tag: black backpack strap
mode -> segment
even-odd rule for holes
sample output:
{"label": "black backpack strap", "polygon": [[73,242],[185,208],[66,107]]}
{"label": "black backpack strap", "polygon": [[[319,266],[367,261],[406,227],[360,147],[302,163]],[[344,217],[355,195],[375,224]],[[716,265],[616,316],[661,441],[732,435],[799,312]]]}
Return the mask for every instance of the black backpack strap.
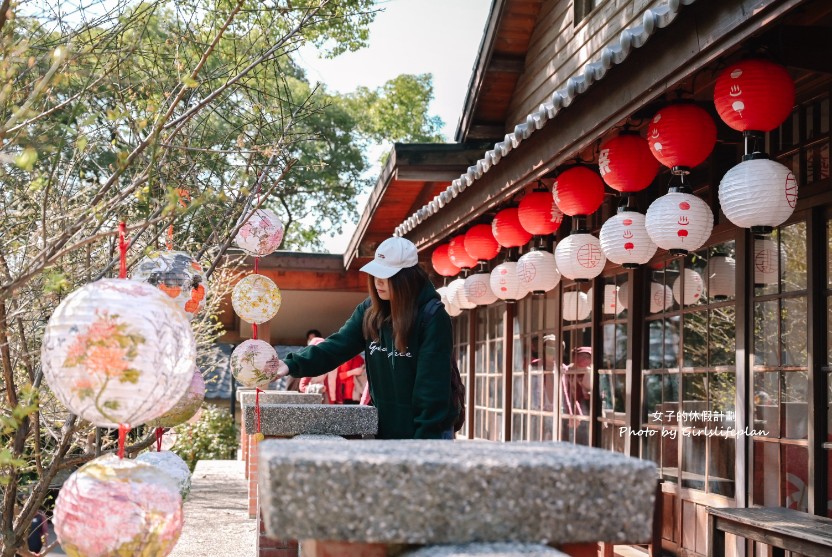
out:
{"label": "black backpack strap", "polygon": [[425,326],[429,323],[434,316],[436,314],[440,307],[444,307],[442,303],[439,299],[433,298],[423,306],[422,311],[422,325]]}

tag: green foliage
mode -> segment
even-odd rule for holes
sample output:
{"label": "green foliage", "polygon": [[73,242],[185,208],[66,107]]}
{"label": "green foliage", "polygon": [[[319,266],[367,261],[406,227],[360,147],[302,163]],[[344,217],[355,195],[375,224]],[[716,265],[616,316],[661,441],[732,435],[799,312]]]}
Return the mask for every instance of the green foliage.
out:
{"label": "green foliage", "polygon": [[206,403],[202,408],[199,420],[194,424],[187,422],[173,429],[178,434],[172,451],[185,460],[192,472],[198,460],[224,460],[234,458],[237,447],[238,436],[234,421],[228,411]]}

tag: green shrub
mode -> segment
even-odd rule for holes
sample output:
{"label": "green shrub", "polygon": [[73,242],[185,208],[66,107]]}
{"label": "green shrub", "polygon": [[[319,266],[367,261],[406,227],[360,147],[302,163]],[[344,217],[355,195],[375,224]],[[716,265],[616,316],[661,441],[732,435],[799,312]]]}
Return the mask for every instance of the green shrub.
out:
{"label": "green shrub", "polygon": [[228,411],[211,405],[203,405],[198,422],[181,424],[175,428],[176,440],[171,450],[183,459],[193,472],[197,460],[226,460],[235,458],[237,447],[237,436],[236,427],[231,415]]}

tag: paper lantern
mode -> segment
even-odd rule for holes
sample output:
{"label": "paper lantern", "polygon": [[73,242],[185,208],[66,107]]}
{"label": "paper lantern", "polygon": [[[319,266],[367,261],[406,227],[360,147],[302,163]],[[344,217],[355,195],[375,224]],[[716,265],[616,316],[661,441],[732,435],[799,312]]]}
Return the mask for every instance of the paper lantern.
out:
{"label": "paper lantern", "polygon": [[618,288],[613,284],[606,284],[604,287],[603,312],[604,314],[613,315],[620,313],[624,308],[619,305],[618,298]]}
{"label": "paper lantern", "polygon": [[722,179],[719,186],[719,198],[722,210],[727,218],[738,227],[753,229],[760,232],[769,232],[787,220],[792,214],[796,206],[798,195],[798,185],[794,174],[785,166],[775,161],[762,158],[743,161],[729,170]]}
{"label": "paper lantern", "polygon": [[465,235],[464,246],[466,250],[471,256],[479,261],[487,261],[492,259],[498,255],[500,249],[500,245],[494,237],[491,225],[479,224],[470,228]]}
{"label": "paper lantern", "polygon": [[562,310],[562,315],[564,320],[571,321],[582,321],[588,319],[591,313],[591,305],[587,293],[581,292],[569,291],[563,293]]}
{"label": "paper lantern", "polygon": [[448,285],[448,300],[454,305],[462,310],[467,309],[473,309],[477,304],[470,301],[466,297],[464,289],[465,279],[461,278],[457,278]]}
{"label": "paper lantern", "polygon": [[641,191],[650,185],[659,171],[660,165],[651,152],[647,141],[637,134],[629,133],[624,133],[607,141],[600,146],[598,163],[600,175],[605,183],[615,190],[626,193]]}
{"label": "paper lantern", "polygon": [[189,387],[172,408],[162,415],[157,418],[148,421],[147,426],[154,428],[167,428],[174,427],[186,422],[194,416],[200,408],[204,400],[206,391],[204,379],[200,370],[195,367]]}
{"label": "paper lantern", "polygon": [[163,473],[168,475],[176,484],[183,501],[188,496],[191,486],[191,473],[189,468],[185,461],[176,454],[170,451],[153,451],[151,452],[144,452],[137,457],[136,461],[152,466]]}
{"label": "paper lantern", "polygon": [[646,214],[645,224],[647,232],[650,238],[658,247],[667,250],[672,254],[685,254],[701,247],[708,239],[713,227],[713,215],[709,207],[704,201],[692,194],[680,192],[671,192],[656,199],[650,206]]}
{"label": "paper lantern", "polygon": [[518,216],[521,226],[529,233],[535,235],[543,235],[554,234],[562,224],[563,214],[554,201],[553,194],[545,189],[541,191],[536,190],[527,193],[518,205]]}
{"label": "paper lantern", "polygon": [[517,262],[505,262],[498,265],[491,271],[490,278],[490,284],[492,292],[500,299],[510,301],[518,300],[524,297],[528,292],[520,281],[517,271]]}
{"label": "paper lantern", "polygon": [[657,282],[651,282],[650,289],[650,294],[649,309],[650,313],[657,313],[665,311],[669,309],[673,306],[673,293],[670,287]]}
{"label": "paper lantern", "polygon": [[274,317],[280,308],[282,300],[281,292],[272,280],[263,275],[253,274],[245,277],[236,284],[232,292],[232,305],[235,312],[241,319],[249,323],[258,324],[264,323]]}
{"label": "paper lantern", "polygon": [[462,311],[460,308],[451,303],[448,297],[448,288],[444,286],[437,289],[437,293],[440,294],[441,301],[450,317],[454,317],[460,315]]}
{"label": "paper lantern", "polygon": [[116,427],[120,424],[140,425],[162,415],[173,407],[191,383],[197,349],[188,318],[170,298],[148,283],[125,279],[103,279],[86,285],[68,295],[55,310],[46,326],[42,343],[41,357],[44,376],[54,394],[72,412],[99,427]]}
{"label": "paper lantern", "polygon": [[785,252],[778,255],[779,249],[776,241],[770,238],[764,237],[755,237],[753,258],[754,264],[754,280],[755,286],[761,286],[774,284],[778,284],[780,269],[784,267]]}
{"label": "paper lantern", "polygon": [[721,119],[730,127],[738,131],[756,131],[767,132],[773,130],[786,120],[793,108],[795,99],[795,84],[785,67],[763,59],[746,59],[729,66],[721,72],[716,81],[714,91],[714,104]]}
{"label": "paper lantern", "polygon": [[492,233],[497,242],[503,247],[509,248],[522,246],[529,242],[533,235],[524,229],[520,223],[517,208],[508,208],[497,213],[492,222]]}
{"label": "paper lantern", "polygon": [[656,252],[657,247],[648,235],[645,225],[645,215],[632,211],[622,211],[610,218],[603,224],[599,236],[600,246],[607,259],[626,268],[635,268],[648,262]]}
{"label": "paper lantern", "polygon": [[691,305],[700,302],[704,289],[704,282],[702,276],[694,270],[688,269],[684,269],[684,292],[682,289],[682,277],[677,277],[672,286],[672,294],[675,301],[681,305]]}
{"label": "paper lantern", "polygon": [[459,267],[458,267],[451,262],[449,254],[449,244],[442,244],[434,250],[431,256],[432,265],[437,274],[448,277],[457,275],[460,271]]}
{"label": "paper lantern", "polygon": [[618,286],[617,295],[617,306],[620,312],[621,311],[628,309],[629,283],[624,281],[622,284]]}
{"label": "paper lantern", "polygon": [[556,265],[554,254],[546,251],[534,250],[520,257],[517,263],[517,271],[520,282],[525,290],[537,294],[541,294],[549,291],[555,288],[560,281],[561,277]]}
{"label": "paper lantern", "polygon": [[604,185],[599,174],[586,166],[574,166],[560,173],[554,183],[553,196],[558,207],[564,214],[572,216],[593,214],[601,205],[604,197]]}
{"label": "paper lantern", "polygon": [[280,361],[274,348],[268,343],[262,340],[254,339],[248,339],[236,347],[232,353],[230,360],[230,365],[233,376],[246,388],[266,388],[268,384],[277,379],[278,366]]}
{"label": "paper lantern", "polygon": [[600,245],[599,239],[587,233],[573,233],[558,244],[555,250],[555,256],[557,268],[563,276],[578,281],[592,279],[601,273],[606,263],[606,259]]}
{"label": "paper lantern", "polygon": [[481,306],[488,305],[498,300],[497,296],[492,292],[490,284],[490,273],[478,273],[470,276],[465,279],[464,288],[464,294],[468,301],[476,305]]}
{"label": "paper lantern", "polygon": [[668,105],[656,114],[649,125],[647,139],[650,150],[659,162],[669,168],[691,169],[707,159],[714,147],[717,135],[716,126],[708,112],[695,104],[687,103]]}
{"label": "paper lantern", "polygon": [[131,279],[147,282],[158,288],[174,300],[190,319],[204,307],[206,294],[206,283],[202,266],[188,252],[176,251],[157,251],[151,253],[140,261],[133,269],[131,273]]}
{"label": "paper lantern", "polygon": [[736,263],[734,258],[721,254],[710,256],[710,258],[706,267],[707,287],[708,296],[718,301],[729,299],[735,295],[735,274]]}
{"label": "paper lantern", "polygon": [[448,253],[450,260],[456,267],[464,269],[474,267],[477,263],[477,259],[469,254],[466,250],[464,245],[465,235],[459,235],[450,240],[448,247]]}
{"label": "paper lantern", "polygon": [[254,211],[240,229],[234,239],[235,244],[247,253],[253,256],[265,256],[277,250],[284,236],[284,226],[275,213],[268,209],[260,209]]}
{"label": "paper lantern", "polygon": [[70,475],[61,488],[57,498],[54,513],[55,533],[62,548],[69,556],[98,557],[127,556],[166,556],[170,554],[181,533],[183,521],[181,496],[174,480],[151,465],[128,459],[120,459],[113,455],[106,455],[89,462]]}

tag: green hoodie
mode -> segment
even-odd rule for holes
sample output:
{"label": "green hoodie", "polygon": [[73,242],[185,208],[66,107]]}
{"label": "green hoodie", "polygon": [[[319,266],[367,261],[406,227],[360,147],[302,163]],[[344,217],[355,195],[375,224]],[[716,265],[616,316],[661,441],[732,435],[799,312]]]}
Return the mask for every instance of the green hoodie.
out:
{"label": "green hoodie", "polygon": [[422,313],[425,303],[440,296],[429,282],[422,290],[417,301],[419,309],[405,352],[401,353],[395,349],[392,325],[388,322],[381,328],[379,341],[364,339],[362,327],[367,301],[359,305],[341,329],[321,343],[288,355],[285,361],[293,377],[319,376],[334,369],[363,350],[373,403],[379,411],[379,439],[438,439],[444,431],[452,426],[456,412],[451,402],[450,360],[452,351],[452,333],[450,317],[442,307],[425,324]]}

